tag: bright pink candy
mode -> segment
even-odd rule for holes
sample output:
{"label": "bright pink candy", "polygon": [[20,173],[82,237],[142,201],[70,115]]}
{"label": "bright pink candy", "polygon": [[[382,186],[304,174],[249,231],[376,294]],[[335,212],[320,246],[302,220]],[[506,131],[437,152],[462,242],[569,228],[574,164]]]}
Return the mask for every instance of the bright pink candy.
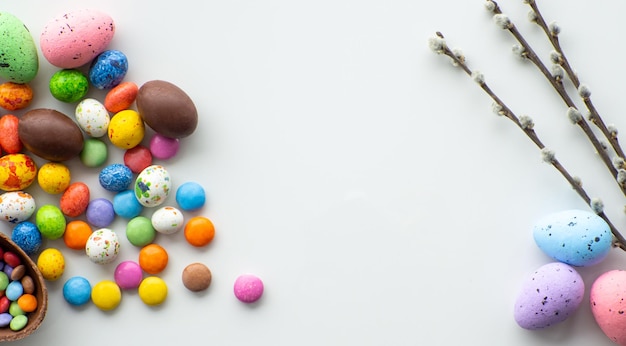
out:
{"label": "bright pink candy", "polygon": [[261,279],[254,275],[250,274],[244,274],[237,278],[234,284],[234,293],[237,298],[241,301],[245,303],[252,303],[260,299],[263,293],[264,289],[264,285]]}
{"label": "bright pink candy", "polygon": [[142,270],[139,264],[133,261],[123,261],[117,265],[114,274],[114,279],[118,286],[122,289],[133,289],[138,287],[143,279],[143,275]]}
{"label": "bright pink candy", "polygon": [[176,155],[179,149],[179,139],[171,138],[166,137],[157,133],[151,138],[150,143],[150,150],[153,156],[158,159],[168,159]]}

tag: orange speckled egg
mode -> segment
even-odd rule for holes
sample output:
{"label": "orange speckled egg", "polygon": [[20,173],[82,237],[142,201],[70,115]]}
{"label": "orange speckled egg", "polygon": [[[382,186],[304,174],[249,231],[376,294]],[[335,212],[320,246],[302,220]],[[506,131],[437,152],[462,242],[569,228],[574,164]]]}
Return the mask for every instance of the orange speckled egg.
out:
{"label": "orange speckled egg", "polygon": [[15,191],[24,190],[33,183],[37,176],[37,168],[35,163],[32,158],[24,154],[8,154],[0,157],[0,189],[7,191]]}
{"label": "orange speckled egg", "polygon": [[18,129],[19,119],[16,115],[7,114],[0,117],[0,147],[7,153],[12,154],[19,153],[23,147],[22,143],[19,138]]}
{"label": "orange speckled egg", "polygon": [[28,106],[33,98],[33,92],[30,86],[26,84],[19,84],[11,82],[7,82],[0,85],[0,107],[11,111],[16,110],[22,109]]}

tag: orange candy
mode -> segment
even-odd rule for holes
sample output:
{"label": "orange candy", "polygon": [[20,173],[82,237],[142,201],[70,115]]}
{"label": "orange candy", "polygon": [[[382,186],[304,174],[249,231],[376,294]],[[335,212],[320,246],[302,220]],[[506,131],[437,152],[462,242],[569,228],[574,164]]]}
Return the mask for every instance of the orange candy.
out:
{"label": "orange candy", "polygon": [[185,226],[184,231],[184,236],[188,243],[199,248],[208,244],[213,240],[215,233],[214,225],[207,217],[197,216],[190,219]]}
{"label": "orange candy", "polygon": [[157,244],[150,244],[145,246],[140,250],[139,255],[139,265],[146,273],[151,274],[158,274],[164,270],[168,263],[168,253],[164,248]]}
{"label": "orange candy", "polygon": [[88,206],[90,198],[90,191],[88,186],[82,182],[74,182],[67,187],[67,188],[63,193],[60,199],[60,208],[63,214],[69,217],[76,217],[84,213]]}
{"label": "orange candy", "polygon": [[92,229],[86,222],[79,220],[75,220],[67,223],[65,231],[63,237],[65,244],[70,248],[76,250],[84,250],[88,239],[92,233]]}
{"label": "orange candy", "polygon": [[19,118],[14,115],[7,114],[0,117],[0,146],[4,152],[11,154],[19,153],[23,147],[22,143],[19,138],[18,131]]}
{"label": "orange candy", "polygon": [[25,312],[32,312],[36,310],[38,304],[37,299],[34,295],[30,294],[23,294],[18,298],[17,303],[20,308]]}
{"label": "orange candy", "polygon": [[0,85],[0,107],[11,111],[25,108],[29,105],[33,98],[33,92],[30,86],[26,84],[19,84],[11,82],[6,82]]}
{"label": "orange candy", "polygon": [[122,82],[115,87],[110,90],[105,97],[104,105],[107,110],[112,113],[116,113],[130,108],[130,107],[135,100],[138,93],[138,87],[135,83],[131,82]]}

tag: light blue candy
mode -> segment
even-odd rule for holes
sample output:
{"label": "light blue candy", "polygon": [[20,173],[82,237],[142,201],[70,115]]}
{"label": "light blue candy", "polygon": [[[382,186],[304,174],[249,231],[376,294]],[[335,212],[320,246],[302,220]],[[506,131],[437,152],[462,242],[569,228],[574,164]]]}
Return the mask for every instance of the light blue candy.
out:
{"label": "light blue candy", "polygon": [[204,188],[199,184],[195,182],[186,182],[179,187],[176,192],[176,201],[181,209],[186,211],[195,210],[201,208],[205,203],[206,198]]}
{"label": "light blue candy", "polygon": [[20,281],[14,281],[10,282],[5,291],[6,296],[10,301],[14,301],[18,299],[23,293],[23,287]]}
{"label": "light blue candy", "polygon": [[86,303],[90,300],[91,292],[92,288],[89,282],[86,278],[79,276],[74,276],[66,281],[63,287],[63,294],[64,298],[69,304],[77,306],[82,305]]}
{"label": "light blue candy", "polygon": [[547,215],[534,225],[533,234],[537,246],[546,254],[556,260],[574,266],[590,266],[601,262],[608,254],[612,246],[612,236],[610,228],[606,222],[596,214],[582,210],[568,210]]}
{"label": "light blue candy", "polygon": [[143,209],[143,206],[139,202],[136,197],[134,191],[130,190],[126,190],[118,193],[114,196],[113,200],[113,204],[114,212],[121,217],[129,219],[133,218],[139,215]]}

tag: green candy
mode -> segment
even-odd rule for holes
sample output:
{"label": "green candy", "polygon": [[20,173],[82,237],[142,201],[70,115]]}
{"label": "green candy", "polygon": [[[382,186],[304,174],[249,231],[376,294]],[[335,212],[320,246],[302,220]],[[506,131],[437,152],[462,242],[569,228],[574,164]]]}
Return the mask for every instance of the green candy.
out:
{"label": "green candy", "polygon": [[27,83],[33,80],[37,74],[39,66],[38,59],[38,52],[32,36],[24,24],[19,19],[12,15],[5,12],[0,12],[0,78],[16,83]]}
{"label": "green candy", "polygon": [[28,321],[28,317],[25,315],[19,315],[14,317],[11,321],[9,326],[11,330],[16,331],[18,331],[22,329],[27,325]]}
{"label": "green candy", "polygon": [[0,291],[4,291],[7,287],[9,283],[9,278],[7,274],[3,272],[0,272]]}
{"label": "green candy", "polygon": [[84,141],[83,148],[80,154],[80,159],[83,164],[88,167],[96,167],[100,166],[106,162],[108,155],[108,151],[106,143],[101,140],[94,138],[89,138]]}
{"label": "green candy", "polygon": [[129,221],[126,228],[126,234],[127,238],[131,244],[138,247],[142,247],[151,243],[154,239],[156,235],[156,232],[152,225],[151,220],[146,217],[142,216],[137,216]]}
{"label": "green candy", "polygon": [[51,78],[49,82],[49,88],[52,95],[60,101],[68,103],[78,102],[79,101],[86,96],[89,88],[89,83],[87,77],[77,69],[64,69],[56,72]]}
{"label": "green candy", "polygon": [[57,239],[63,236],[66,226],[66,220],[61,210],[55,205],[48,204],[40,207],[36,214],[35,223],[41,234],[46,238],[52,240]]}
{"label": "green candy", "polygon": [[14,301],[10,303],[9,308],[9,314],[13,316],[25,315],[25,313],[22,309],[17,302],[18,301]]}

